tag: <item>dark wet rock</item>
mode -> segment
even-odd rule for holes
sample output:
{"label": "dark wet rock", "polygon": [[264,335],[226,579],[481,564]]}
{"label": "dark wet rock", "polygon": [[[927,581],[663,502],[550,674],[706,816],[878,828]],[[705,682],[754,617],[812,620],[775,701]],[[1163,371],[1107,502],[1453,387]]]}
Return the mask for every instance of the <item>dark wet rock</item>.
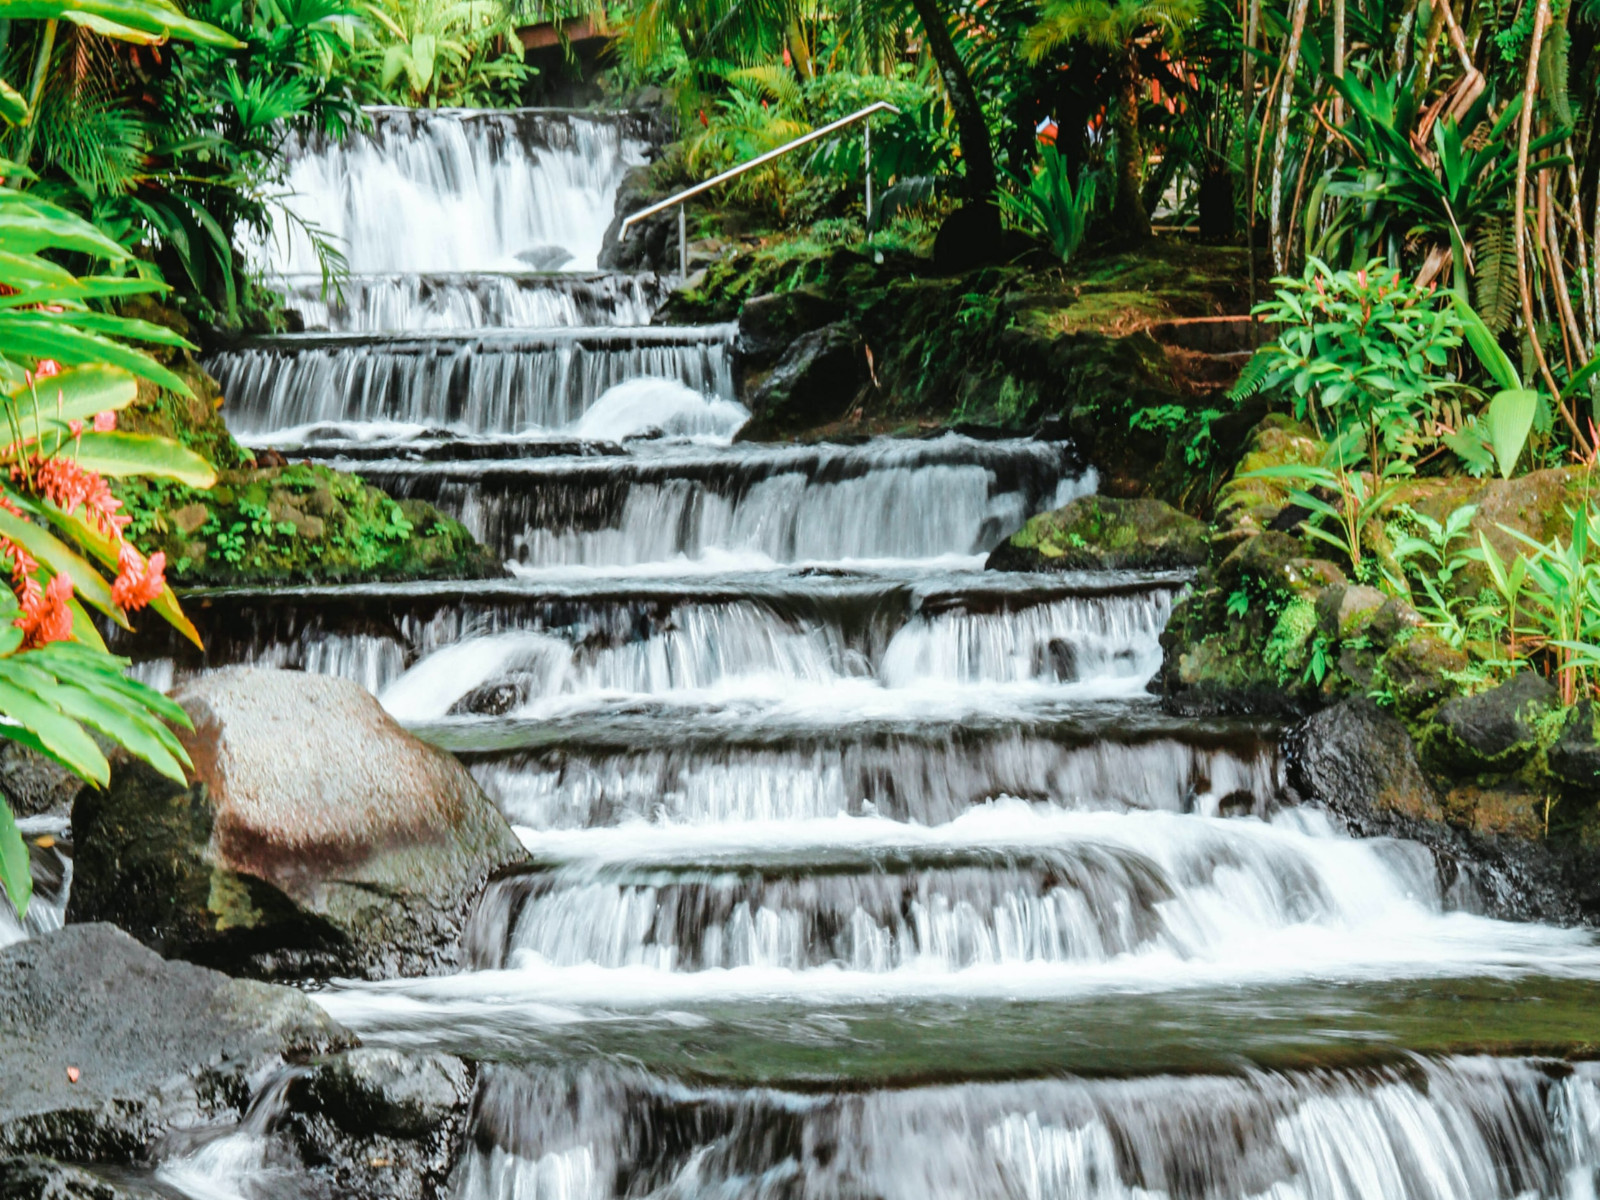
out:
{"label": "dark wet rock", "polygon": [[1241,789],[1229,793],[1221,798],[1218,803],[1218,816],[1225,818],[1243,817],[1252,815],[1256,809],[1256,797],[1248,790]]}
{"label": "dark wet rock", "polygon": [[197,677],[175,694],[196,725],[182,737],[195,763],[191,786],[183,787],[126,758],[116,763],[108,789],[82,791],[74,808],[75,878],[69,901],[68,921],[111,920],[164,954],[267,979],[333,974],[384,977],[446,968],[455,962],[464,915],[489,876],[527,857],[509,827],[459,762],[400,729],[369,693],[350,681],[298,672],[230,667]]}
{"label": "dark wet rock", "polygon": [[604,234],[596,263],[600,270],[624,272],[651,271],[676,274],[678,267],[678,231],[676,211],[663,212],[632,226],[625,241],[620,238],[622,220],[663,198],[665,194],[653,184],[649,165],[633,167],[624,177],[617,192],[613,217]]}
{"label": "dark wet rock", "polygon": [[449,715],[485,715],[496,716],[505,715],[523,702],[523,691],[515,683],[499,682],[481,686],[465,694],[449,710]]}
{"label": "dark wet rock", "polygon": [[837,322],[799,337],[790,345],[770,374],[747,395],[745,402],[752,414],[751,422],[741,431],[741,437],[752,439],[802,430],[844,417],[868,377],[865,350],[859,333],[848,322]]}
{"label": "dark wet rock", "polygon": [[450,1119],[470,1095],[471,1075],[465,1063],[451,1055],[430,1053],[408,1054],[397,1050],[363,1047],[321,1061],[291,1089],[291,1107],[299,1111],[320,1113],[351,1134],[378,1134],[399,1138],[426,1137]]}
{"label": "dark wet rock", "polygon": [[84,1168],[36,1155],[23,1155],[0,1159],[0,1200],[157,1200],[158,1193],[135,1185],[110,1181]]}
{"label": "dark wet rock", "polygon": [[998,208],[993,202],[970,201],[947,217],[935,237],[934,252],[935,270],[942,274],[957,274],[993,262],[999,257],[1004,242]]}
{"label": "dark wet rock", "polygon": [[1038,514],[992,552],[986,565],[992,569],[1036,571],[1041,570],[1098,570],[1113,569],[1158,570],[1194,567],[1204,562],[1209,551],[1206,524],[1161,501],[1147,498],[1117,499],[1093,495],[1081,497],[1052,512]]}
{"label": "dark wet rock", "polygon": [[448,1173],[453,1151],[462,1137],[474,1078],[466,1063],[449,1055],[425,1053],[411,1054],[389,1049],[361,1048],[325,1059],[291,1084],[286,1129],[304,1163],[317,1175],[330,1180],[339,1194],[366,1196],[424,1196],[436,1194]]}
{"label": "dark wet rock", "polygon": [[1049,674],[1056,680],[1064,683],[1077,681],[1080,676],[1079,647],[1070,639],[1058,638],[1049,640],[1046,651]]}
{"label": "dark wet rock", "polygon": [[745,302],[740,310],[736,347],[744,366],[757,368],[771,367],[797,338],[840,320],[845,315],[839,303],[815,289],[801,288],[790,291],[757,296]]}
{"label": "dark wet rock", "polygon": [[20,817],[53,814],[66,815],[82,782],[78,777],[39,753],[10,740],[0,740],[0,793],[9,804],[14,815]]}
{"label": "dark wet rock", "polygon": [[1470,908],[1498,918],[1572,924],[1600,917],[1600,855],[1576,846],[1560,847],[1521,835],[1461,829],[1444,822],[1445,809],[1421,772],[1408,734],[1400,722],[1363,697],[1348,699],[1319,712],[1289,730],[1283,744],[1288,800],[1316,805],[1353,836],[1404,839],[1422,844],[1432,853],[1441,893]]}
{"label": "dark wet rock", "polygon": [[1296,785],[1304,795],[1328,798],[1330,803],[1357,812],[1395,812],[1414,818],[1439,819],[1442,814],[1439,801],[1419,765],[1409,733],[1401,722],[1365,698],[1346,700],[1309,717],[1291,733],[1286,752],[1293,763]]}
{"label": "dark wet rock", "polygon": [[1560,704],[1556,689],[1540,675],[1525,670],[1507,682],[1485,692],[1446,700],[1438,709],[1423,739],[1424,756],[1432,770],[1466,773],[1512,770],[1521,765],[1537,748],[1539,718]]}
{"label": "dark wet rock", "polygon": [[43,1154],[79,1161],[129,1162],[144,1156],[153,1142],[171,1130],[238,1117],[249,1101],[251,1083],[287,1059],[350,1047],[355,1039],[305,996],[289,988],[233,978],[193,964],[165,960],[109,924],[76,925],[0,950],[0,1155]]}
{"label": "dark wet rock", "polygon": [[1581,795],[1590,796],[1600,793],[1600,740],[1596,736],[1593,704],[1586,700],[1575,708],[1554,744],[1547,752],[1546,761],[1549,772],[1557,781]]}

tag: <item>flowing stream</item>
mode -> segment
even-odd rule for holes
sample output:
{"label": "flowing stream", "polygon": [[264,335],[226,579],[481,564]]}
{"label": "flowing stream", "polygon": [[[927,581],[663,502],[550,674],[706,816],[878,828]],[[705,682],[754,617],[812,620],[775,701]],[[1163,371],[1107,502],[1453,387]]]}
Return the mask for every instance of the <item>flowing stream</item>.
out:
{"label": "flowing stream", "polygon": [[[488,888],[469,927],[468,970],[446,977],[322,988],[316,998],[370,1043],[451,1050],[482,1060],[470,1136],[449,1187],[456,1200],[601,1200],[606,1197],[1260,1198],[1264,1200],[1593,1197],[1600,1160],[1600,1071],[1543,1054],[1595,1038],[1590,1009],[1600,961],[1588,933],[1486,919],[1471,878],[1444,872],[1420,845],[1345,837],[1322,813],[1283,807],[1275,728],[1264,722],[1172,719],[1145,692],[1182,576],[986,574],[982,557],[1029,516],[1097,486],[1069,445],[955,436],[802,447],[737,444],[730,329],[647,326],[661,282],[593,272],[620,175],[643,154],[628,122],[567,114],[381,113],[375,135],[345,148],[301,147],[291,177],[303,209],[344,242],[356,278],[341,299],[321,296],[303,239],[277,248],[275,262],[313,332],[262,340],[214,357],[234,425],[257,444],[331,459],[457,514],[512,565],[503,581],[215,593],[203,609],[214,661],[250,661],[342,674],[370,687],[397,718],[462,756],[531,849],[534,867]],[[270,1195],[269,1112],[259,1107],[229,1142],[163,1166],[163,1179],[192,1195]],[[143,665],[159,681],[189,667],[180,659]]]}

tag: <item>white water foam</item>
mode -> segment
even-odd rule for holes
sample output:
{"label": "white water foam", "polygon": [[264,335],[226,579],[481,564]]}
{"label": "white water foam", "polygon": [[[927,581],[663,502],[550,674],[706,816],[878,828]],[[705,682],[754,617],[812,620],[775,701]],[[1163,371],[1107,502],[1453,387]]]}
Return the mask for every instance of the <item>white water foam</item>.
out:
{"label": "white water foam", "polygon": [[[357,273],[507,271],[557,268],[594,270],[603,234],[612,217],[617,188],[628,169],[643,162],[644,144],[629,139],[616,122],[570,114],[373,109],[374,132],[341,142],[293,151],[287,183],[292,211],[315,224],[345,252],[350,270]],[[273,243],[265,252],[280,274],[306,276],[319,270],[310,242],[297,226],[281,223]]]}
{"label": "white water foam", "polygon": [[580,438],[618,442],[647,435],[676,440],[690,439],[711,444],[730,444],[735,433],[749,420],[749,411],[736,401],[702,394],[676,380],[645,376],[615,385],[602,394],[569,429],[572,434]]}

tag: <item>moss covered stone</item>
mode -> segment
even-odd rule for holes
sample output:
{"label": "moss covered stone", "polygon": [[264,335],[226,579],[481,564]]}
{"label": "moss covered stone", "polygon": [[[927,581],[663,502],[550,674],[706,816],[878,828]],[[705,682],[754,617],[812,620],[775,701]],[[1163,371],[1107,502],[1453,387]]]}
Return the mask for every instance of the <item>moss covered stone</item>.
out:
{"label": "moss covered stone", "polygon": [[1119,499],[1089,495],[1073,501],[1057,510],[1037,515],[992,553],[987,563],[991,568],[1013,570],[1177,569],[1197,566],[1204,562],[1209,551],[1206,524],[1156,499]]}
{"label": "moss covered stone", "polygon": [[215,488],[202,491],[166,480],[119,480],[116,490],[133,519],[128,531],[142,551],[166,553],[169,576],[183,584],[295,583],[418,578],[471,578],[499,574],[500,564],[462,525],[421,500],[395,500],[355,475],[305,463],[260,469],[251,467],[223,471]]}

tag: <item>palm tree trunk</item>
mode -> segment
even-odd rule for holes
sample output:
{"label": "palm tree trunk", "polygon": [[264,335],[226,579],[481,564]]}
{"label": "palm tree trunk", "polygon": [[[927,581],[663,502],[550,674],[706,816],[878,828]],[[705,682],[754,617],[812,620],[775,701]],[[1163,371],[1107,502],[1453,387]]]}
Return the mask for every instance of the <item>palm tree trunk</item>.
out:
{"label": "palm tree trunk", "polygon": [[970,77],[954,46],[944,14],[937,0],[912,0],[912,4],[921,24],[953,110],[965,173],[965,186],[968,199],[983,205],[996,205],[997,176],[988,129]]}
{"label": "palm tree trunk", "polygon": [[1121,65],[1118,106],[1115,123],[1117,146],[1117,186],[1112,215],[1112,225],[1124,236],[1142,239],[1151,236],[1151,226],[1141,195],[1144,152],[1139,129],[1139,75],[1131,57]]}

